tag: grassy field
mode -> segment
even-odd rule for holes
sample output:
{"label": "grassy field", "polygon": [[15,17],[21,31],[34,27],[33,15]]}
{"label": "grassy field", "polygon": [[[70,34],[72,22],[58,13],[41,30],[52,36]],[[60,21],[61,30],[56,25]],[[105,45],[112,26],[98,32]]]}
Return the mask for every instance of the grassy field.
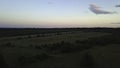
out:
{"label": "grassy field", "polygon": [[[116,29],[113,29],[106,32],[106,29],[102,29],[97,31],[95,29],[79,30],[74,29],[70,30],[71,29],[66,30],[62,29],[56,30],[58,29],[52,29],[50,33],[50,30],[48,33],[44,31],[42,31],[46,33],[35,33],[37,34],[28,31],[27,33],[24,33],[24,35],[18,34],[16,36],[12,30],[13,34],[13,35],[11,34],[10,36],[6,34],[5,36],[0,38],[0,56],[3,58],[0,58],[1,62],[0,63],[1,68],[119,68],[120,58],[119,60],[120,54],[120,45],[119,47],[120,41],[120,37],[118,33],[117,34],[114,32],[117,32]],[[35,32],[36,28],[34,31]],[[26,34],[29,33],[31,34]],[[7,66],[9,67],[4,67]]]}
{"label": "grassy field", "polygon": [[[54,58],[49,59],[42,62],[38,62],[33,64],[30,66],[29,65],[24,67],[25,68],[34,68],[32,67],[37,68],[85,68],[80,66],[81,62],[82,59],[84,54],[87,52],[88,52],[92,55],[93,55],[94,64],[95,64],[93,68],[118,68],[120,67],[119,65],[120,61],[119,56],[120,58],[120,47],[117,45],[112,45],[108,46],[102,47],[97,47],[87,50],[80,52],[66,54],[62,54],[54,56]],[[85,67],[88,68],[92,68],[90,67]]]}

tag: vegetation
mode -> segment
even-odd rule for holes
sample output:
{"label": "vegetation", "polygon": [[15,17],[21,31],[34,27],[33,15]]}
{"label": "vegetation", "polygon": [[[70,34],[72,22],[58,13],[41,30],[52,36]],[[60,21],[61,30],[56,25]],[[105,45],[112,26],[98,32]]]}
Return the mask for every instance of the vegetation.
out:
{"label": "vegetation", "polygon": [[68,28],[70,29],[64,28],[50,28],[52,29],[46,28],[10,28],[12,29],[6,28],[0,28],[0,37],[5,37],[18,36],[30,35],[43,34],[53,33],[57,33],[58,35],[62,33],[60,32],[72,32],[77,31],[90,32],[101,32],[114,33],[119,33],[120,31],[120,29],[118,28]]}
{"label": "vegetation", "polygon": [[85,53],[83,56],[81,63],[81,66],[87,68],[93,68],[95,64],[95,62],[93,56],[89,53]]}
{"label": "vegetation", "polygon": [[[55,28],[53,29],[0,29],[0,51],[3,55],[4,53],[5,59],[1,54],[0,57],[0,68],[24,68],[67,68],[100,68],[107,68],[107,64],[109,64],[114,61],[115,63],[116,61],[116,66],[118,66],[119,58],[118,58],[120,50],[119,51],[120,39],[120,32],[119,34],[120,29],[118,28],[112,29],[114,28],[84,28],[86,29],[82,28],[69,28],[71,29],[63,28],[59,29]],[[114,63],[111,63],[111,64],[113,67],[112,68],[116,67]],[[117,56],[113,57],[113,54],[116,55],[117,53]],[[111,56],[112,54],[112,57],[109,57]],[[107,56],[108,58],[105,57]]]}
{"label": "vegetation", "polygon": [[20,56],[18,59],[18,61],[21,66],[30,64],[36,62],[45,60],[49,58],[50,56],[44,53],[42,53],[42,54],[34,56],[24,57],[26,56]]}
{"label": "vegetation", "polygon": [[3,55],[0,54],[0,68],[9,68],[9,67],[5,60],[4,59]]}

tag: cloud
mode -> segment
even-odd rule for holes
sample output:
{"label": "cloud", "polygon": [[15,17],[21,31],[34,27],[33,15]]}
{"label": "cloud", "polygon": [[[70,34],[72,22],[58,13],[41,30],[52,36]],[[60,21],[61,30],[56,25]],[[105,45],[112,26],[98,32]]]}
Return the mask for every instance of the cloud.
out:
{"label": "cloud", "polygon": [[115,7],[120,7],[120,5],[116,5]]}
{"label": "cloud", "polygon": [[100,9],[102,8],[94,4],[90,4],[90,7],[89,8],[93,13],[98,14],[113,14],[117,12],[115,12],[107,11],[102,9]]}

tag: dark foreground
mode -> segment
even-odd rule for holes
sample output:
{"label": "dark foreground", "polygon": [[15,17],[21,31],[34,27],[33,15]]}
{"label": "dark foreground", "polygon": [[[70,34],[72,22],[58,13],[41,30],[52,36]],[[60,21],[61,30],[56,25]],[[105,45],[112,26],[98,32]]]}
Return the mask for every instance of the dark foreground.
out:
{"label": "dark foreground", "polygon": [[0,68],[120,68],[120,64],[119,66],[120,60],[120,36],[120,29],[118,28],[50,28],[43,28],[39,29],[27,28],[18,28],[20,29],[10,28],[12,29],[7,28],[5,29],[1,28],[0,31]]}

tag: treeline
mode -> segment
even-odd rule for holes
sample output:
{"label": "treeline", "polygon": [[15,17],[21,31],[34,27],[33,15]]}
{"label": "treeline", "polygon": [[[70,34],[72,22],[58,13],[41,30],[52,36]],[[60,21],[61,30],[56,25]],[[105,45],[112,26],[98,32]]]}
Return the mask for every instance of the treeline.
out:
{"label": "treeline", "polygon": [[67,32],[78,31],[91,32],[106,32],[115,33],[119,33],[120,35],[120,29],[118,28],[0,28],[0,37],[5,37],[18,36],[29,35],[42,34],[55,33]]}

